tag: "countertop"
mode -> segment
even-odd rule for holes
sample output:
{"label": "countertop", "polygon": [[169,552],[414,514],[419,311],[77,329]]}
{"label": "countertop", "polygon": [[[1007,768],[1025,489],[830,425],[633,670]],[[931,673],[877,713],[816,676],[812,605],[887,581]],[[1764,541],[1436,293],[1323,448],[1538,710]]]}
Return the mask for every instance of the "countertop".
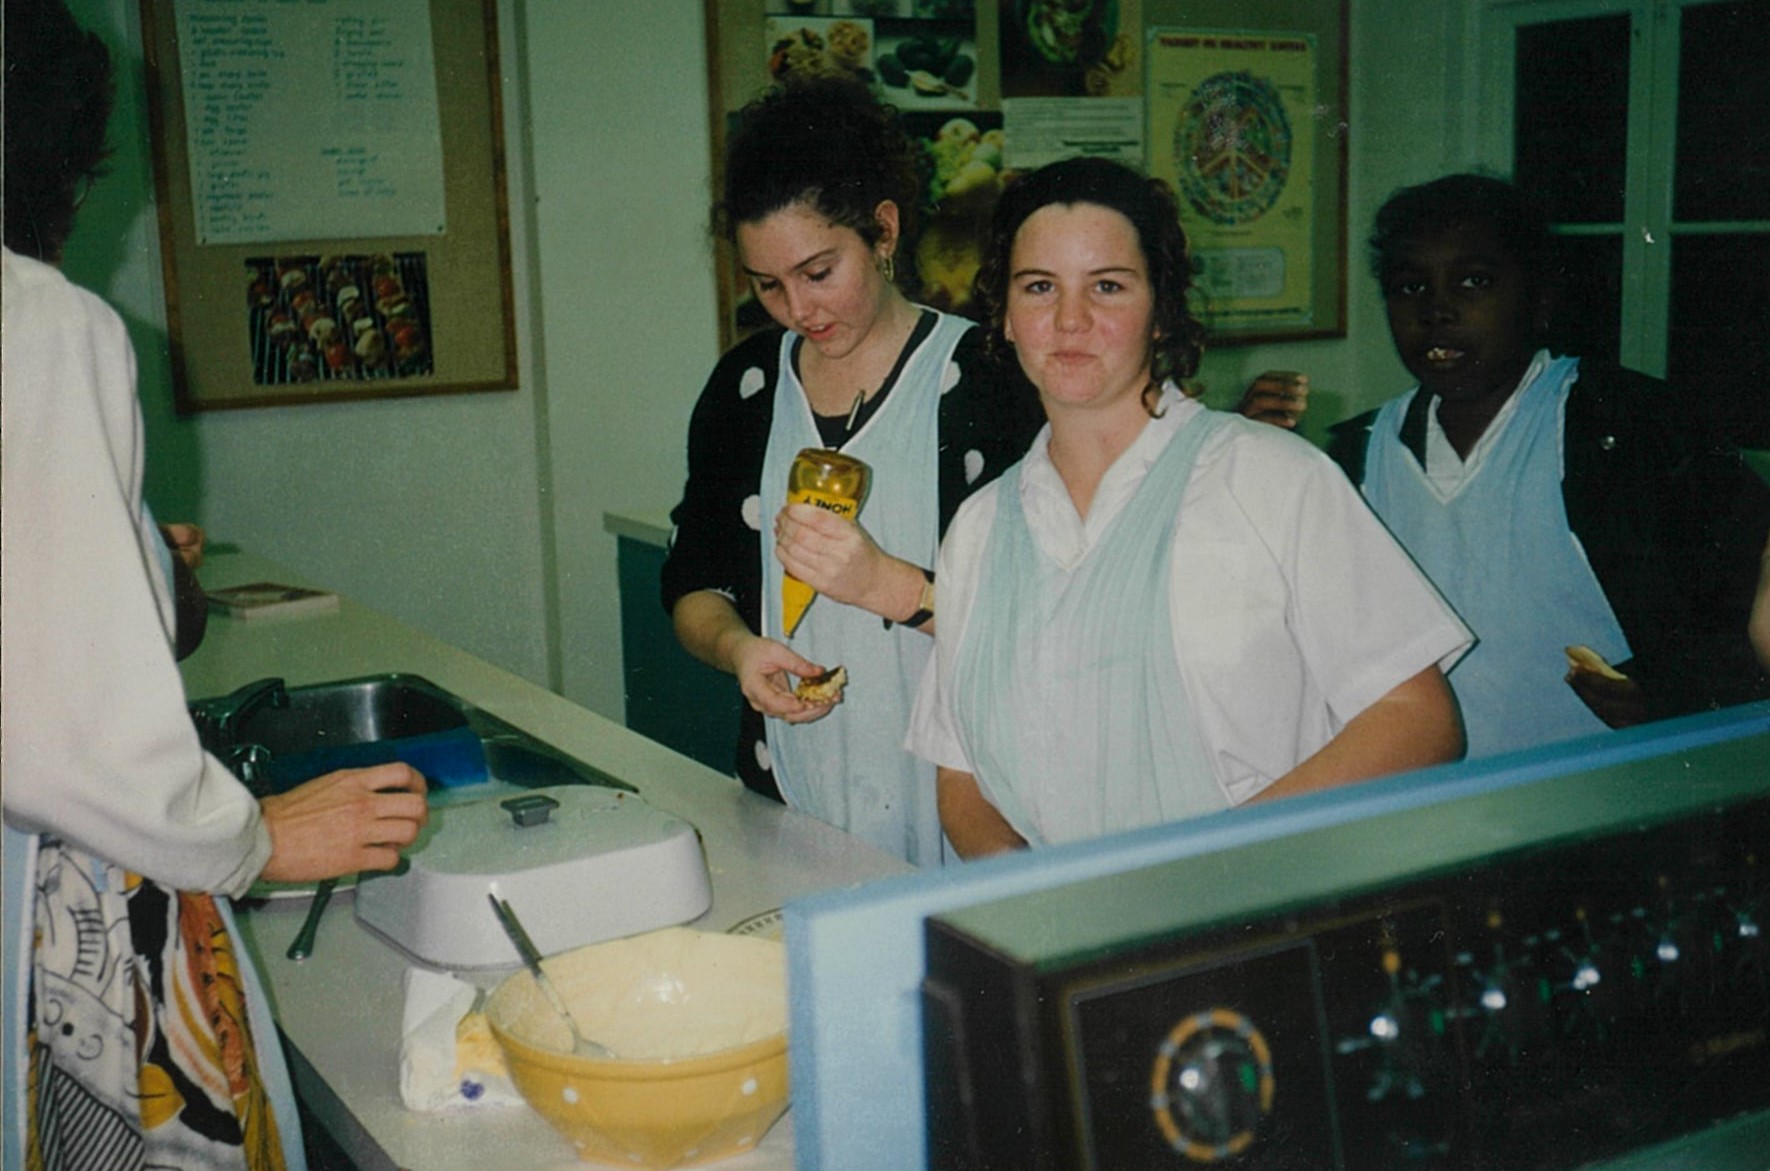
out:
{"label": "countertop", "polygon": [[672,529],[668,511],[628,510],[624,511],[609,511],[604,513],[604,529],[611,534],[661,548],[667,548]]}
{"label": "countertop", "polygon": [[[905,872],[908,866],[817,820],[757,797],[733,780],[457,648],[345,598],[337,612],[244,620],[213,616],[203,645],[182,667],[189,697],[219,696],[257,678],[278,675],[293,685],[396,671],[420,675],[636,788],[648,803],[693,823],[702,834],[713,888],[713,906],[692,925],[719,931],[799,896]],[[252,904],[241,916],[242,933],[259,966],[292,1054],[292,1066],[303,1097],[335,1140],[366,1171],[392,1167],[432,1171],[584,1167],[570,1146],[525,1106],[424,1114],[407,1111],[398,1097],[398,1056],[403,974],[411,960],[355,921],[348,892],[339,893],[322,923],[312,958],[297,964],[283,955],[304,917],[306,898]],[[210,588],[267,579],[293,584],[320,585],[248,553],[215,551],[202,566],[201,579]],[[793,1162],[791,1110],[752,1153],[716,1165],[736,1171],[789,1168]]]}

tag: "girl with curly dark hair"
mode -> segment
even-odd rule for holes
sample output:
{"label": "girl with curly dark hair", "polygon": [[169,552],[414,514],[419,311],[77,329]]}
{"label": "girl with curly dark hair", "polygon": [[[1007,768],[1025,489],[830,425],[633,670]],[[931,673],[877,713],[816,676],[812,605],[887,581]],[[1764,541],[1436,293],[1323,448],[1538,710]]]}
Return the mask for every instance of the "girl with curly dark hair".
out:
{"label": "girl with curly dark hair", "polygon": [[1150,382],[1144,389],[1144,403],[1153,413],[1162,385],[1172,379],[1189,395],[1196,395],[1185,383],[1196,374],[1204,348],[1204,328],[1188,308],[1193,276],[1189,251],[1173,194],[1166,185],[1103,159],[1083,159],[1045,168],[1011,185],[999,201],[974,288],[974,298],[982,318],[996,327],[989,332],[990,353],[999,360],[1013,362],[1011,345],[1003,336],[1011,275],[1008,270],[1014,239],[1029,217],[1046,206],[1088,203],[1113,210],[1130,222],[1149,261],[1154,328],[1149,347]]}
{"label": "girl with curly dark hair", "polygon": [[949,841],[965,857],[1149,825],[1455,758],[1463,747],[1456,709],[1442,672],[1469,644],[1469,635],[1322,452],[1280,429],[1203,407],[1180,384],[1198,368],[1202,330],[1185,305],[1191,262],[1167,187],[1104,159],[1056,162],[1011,186],[999,205],[977,291],[998,348],[1014,354],[1050,419],[1026,457],[960,509],[941,548],[942,626],[909,732],[912,749],[938,766],[938,806]]}
{"label": "girl with curly dark hair", "polygon": [[[972,322],[916,304],[907,296],[907,262],[922,189],[919,148],[902,131],[895,113],[859,84],[818,78],[773,90],[742,110],[728,147],[713,226],[735,248],[744,276],[775,326],[740,342],[719,362],[696,405],[689,436],[689,472],[662,581],[663,602],[685,649],[736,678],[747,704],[735,768],[743,782],[918,864],[938,864],[944,857],[931,768],[902,749],[902,738],[934,625],[933,563],[940,534],[959,502],[1021,455],[1039,423],[1036,399],[1018,381],[995,378]],[[802,503],[783,507],[789,466],[801,448],[839,449],[871,466],[872,486],[857,522]],[[841,665],[854,683],[836,702],[800,698],[794,682]],[[820,593],[796,628],[787,629],[780,595],[788,572]]]}

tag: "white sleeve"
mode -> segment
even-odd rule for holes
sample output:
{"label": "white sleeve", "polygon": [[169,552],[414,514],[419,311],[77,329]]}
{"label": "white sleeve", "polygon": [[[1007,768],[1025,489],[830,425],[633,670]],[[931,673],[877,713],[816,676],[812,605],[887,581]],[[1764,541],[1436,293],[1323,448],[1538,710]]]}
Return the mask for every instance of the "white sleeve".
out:
{"label": "white sleeve", "polygon": [[908,751],[939,766],[966,772],[974,771],[961,743],[949,696],[957,651],[968,622],[983,557],[996,510],[996,497],[1000,481],[996,480],[962,503],[942,542],[936,566],[936,620],[934,653],[928,659],[912,713],[905,746]]}
{"label": "white sleeve", "polygon": [[141,442],[133,355],[122,322],[96,298],[70,285],[52,268],[5,254],[3,377],[3,587],[0,591],[0,719],[4,725],[1,801],[7,822],[22,831],[52,833],[88,852],[175,888],[237,895],[248,887],[270,855],[270,842],[256,801],[221,764],[202,750],[189,718],[169,636],[166,586],[157,584],[150,527],[141,508]]}
{"label": "white sleeve", "polygon": [[1249,502],[1251,516],[1283,519],[1263,527],[1262,535],[1287,580],[1294,584],[1286,617],[1305,662],[1321,688],[1337,722],[1344,724],[1397,686],[1435,663],[1447,671],[1473,642],[1470,632],[1334,463],[1318,450],[1302,442],[1267,445],[1294,466],[1283,476],[1261,474],[1255,462],[1241,468],[1233,491]]}

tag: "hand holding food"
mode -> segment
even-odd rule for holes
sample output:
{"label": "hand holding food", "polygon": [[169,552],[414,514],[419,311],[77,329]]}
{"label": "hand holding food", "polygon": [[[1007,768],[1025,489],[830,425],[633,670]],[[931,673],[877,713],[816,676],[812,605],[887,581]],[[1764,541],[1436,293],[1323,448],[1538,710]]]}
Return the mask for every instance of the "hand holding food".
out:
{"label": "hand holding food", "polygon": [[1569,670],[1568,675],[1570,683],[1575,676],[1583,673],[1590,674],[1613,680],[1627,680],[1627,676],[1619,672],[1599,654],[1589,647],[1582,645],[1571,645],[1564,648]]}
{"label": "hand holding food", "polygon": [[1625,728],[1648,720],[1646,697],[1639,683],[1616,669],[1590,647],[1578,645],[1564,647],[1569,669],[1564,679],[1591,711],[1610,728]]}
{"label": "hand holding food", "polygon": [[794,687],[794,694],[808,703],[829,705],[840,701],[848,678],[845,666],[839,665],[822,673],[801,678]]}
{"label": "hand holding food", "polygon": [[800,656],[784,643],[752,634],[744,636],[731,651],[731,669],[750,708],[768,717],[780,719],[788,723],[807,723],[823,717],[831,710],[831,704],[809,702],[796,694],[795,685],[798,679],[818,677],[824,673],[824,667]]}

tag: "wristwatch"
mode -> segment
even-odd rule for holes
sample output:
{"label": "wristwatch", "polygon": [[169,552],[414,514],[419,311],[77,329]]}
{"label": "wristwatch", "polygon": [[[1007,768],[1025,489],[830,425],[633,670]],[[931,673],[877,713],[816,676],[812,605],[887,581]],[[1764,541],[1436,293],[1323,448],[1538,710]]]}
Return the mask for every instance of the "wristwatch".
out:
{"label": "wristwatch", "polygon": [[[922,568],[925,579],[916,611],[906,618],[899,620],[896,624],[914,628],[922,626],[934,616],[935,596],[935,574],[931,568]],[[893,625],[892,620],[885,619],[886,627]]]}

